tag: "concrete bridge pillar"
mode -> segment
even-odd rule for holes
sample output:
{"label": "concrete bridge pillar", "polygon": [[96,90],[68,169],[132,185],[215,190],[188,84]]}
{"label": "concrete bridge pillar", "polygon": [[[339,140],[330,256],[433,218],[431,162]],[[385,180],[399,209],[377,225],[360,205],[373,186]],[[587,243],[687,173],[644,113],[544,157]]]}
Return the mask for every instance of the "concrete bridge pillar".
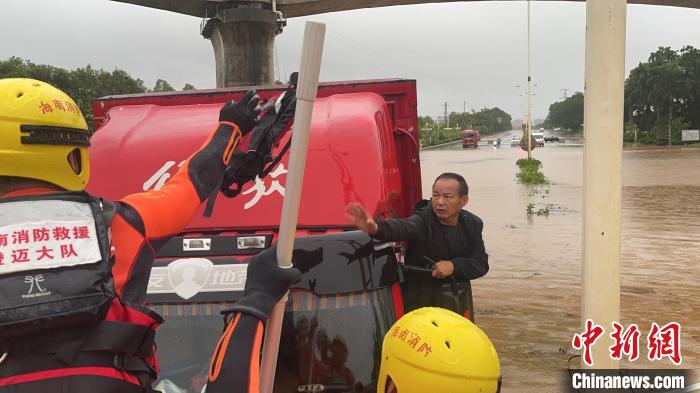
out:
{"label": "concrete bridge pillar", "polygon": [[202,27],[201,32],[204,37],[211,40],[215,55],[216,71],[216,84],[218,88],[229,87],[270,84],[274,83],[273,48],[275,35],[281,33],[285,21],[279,14],[259,3],[255,4],[230,2],[224,3],[226,8],[218,8],[215,17],[206,20]]}

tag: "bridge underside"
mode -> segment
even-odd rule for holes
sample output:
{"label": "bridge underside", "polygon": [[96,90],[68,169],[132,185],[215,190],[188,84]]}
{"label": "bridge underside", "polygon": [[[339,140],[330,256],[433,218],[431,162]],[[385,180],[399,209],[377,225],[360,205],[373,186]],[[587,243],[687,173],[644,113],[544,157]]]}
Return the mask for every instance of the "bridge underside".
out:
{"label": "bridge underside", "polygon": [[[268,84],[273,83],[273,46],[275,34],[280,34],[286,23],[285,18],[296,17],[331,12],[401,5],[456,2],[457,0],[289,0],[212,0],[111,0],[152,8],[164,10],[204,18],[200,32],[206,38],[211,40],[215,55],[217,87],[224,87]],[[628,0],[630,4],[662,5],[700,9],[700,0]],[[492,0],[459,0],[463,2],[488,1]],[[567,0],[582,2],[586,0]],[[540,1],[557,1],[555,0],[536,0]]]}
{"label": "bridge underside", "polygon": [[[430,3],[459,2],[492,1],[491,0],[368,0],[277,0],[277,9],[283,12],[285,17],[295,17],[332,12],[400,5],[406,5]],[[200,17],[211,17],[215,15],[218,8],[228,3],[261,3],[271,5],[272,0],[239,0],[235,1],[215,0],[111,0],[132,4]],[[683,7],[700,9],[700,0],[629,0],[628,4],[641,4]],[[585,2],[585,0],[563,0],[568,1]],[[561,1],[559,0],[536,0],[540,1]]]}

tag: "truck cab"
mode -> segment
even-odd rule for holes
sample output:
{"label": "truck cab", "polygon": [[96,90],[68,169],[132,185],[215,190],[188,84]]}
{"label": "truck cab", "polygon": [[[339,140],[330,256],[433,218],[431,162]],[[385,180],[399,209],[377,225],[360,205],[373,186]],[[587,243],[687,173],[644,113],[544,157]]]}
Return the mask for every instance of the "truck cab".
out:
{"label": "truck cab", "polygon": [[480,131],[471,129],[467,130],[464,130],[462,136],[462,144],[463,148],[471,147],[478,148],[478,143],[481,139],[480,135]]}
{"label": "truck cab", "polygon": [[[394,245],[374,240],[349,225],[343,214],[348,202],[360,202],[378,217],[408,217],[415,202],[421,199],[421,189],[415,80],[384,80],[320,83],[313,114],[293,258],[293,264],[302,271],[303,279],[292,288],[285,312],[274,392],[320,391],[353,392],[375,387],[383,336],[404,311],[398,282],[403,278],[398,261],[401,255]],[[247,184],[236,198],[217,197],[211,217],[203,217],[203,207],[179,234],[153,242],[157,255],[148,285],[147,304],[167,321],[158,331],[156,340],[162,374],[155,388],[166,393],[200,392],[206,381],[210,356],[224,326],[220,312],[242,296],[248,258],[277,242],[288,162],[288,153],[266,177]],[[247,87],[103,97],[92,103],[97,131],[92,138],[91,159],[92,175],[87,191],[115,200],[129,194],[162,187],[191,153],[202,144],[217,123],[219,109],[228,100],[241,98]],[[262,101],[278,96],[287,86],[256,86]],[[274,151],[278,152],[292,133],[286,134]]]}

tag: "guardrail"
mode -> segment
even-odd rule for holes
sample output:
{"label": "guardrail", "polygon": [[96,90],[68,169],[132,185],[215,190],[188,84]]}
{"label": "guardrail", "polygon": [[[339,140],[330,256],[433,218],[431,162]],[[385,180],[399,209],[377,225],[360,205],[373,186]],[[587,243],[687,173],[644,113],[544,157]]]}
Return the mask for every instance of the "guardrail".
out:
{"label": "guardrail", "polygon": [[420,150],[428,150],[443,147],[456,144],[461,143],[461,139],[458,139],[458,140],[442,143],[440,144],[423,147],[420,148]]}

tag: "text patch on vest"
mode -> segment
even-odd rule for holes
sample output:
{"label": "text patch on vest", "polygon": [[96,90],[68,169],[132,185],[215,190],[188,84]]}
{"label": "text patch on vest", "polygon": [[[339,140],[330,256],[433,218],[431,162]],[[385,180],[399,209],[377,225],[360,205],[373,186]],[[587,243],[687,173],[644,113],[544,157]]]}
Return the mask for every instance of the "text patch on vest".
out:
{"label": "text patch on vest", "polygon": [[[44,200],[42,201],[23,201],[4,204],[0,221],[0,276],[12,273],[67,267],[95,263],[102,260],[93,214],[88,204],[70,201],[56,200]],[[41,283],[43,277],[39,274],[24,277],[32,290],[29,294],[44,293]]]}
{"label": "text patch on vest", "polygon": [[59,192],[42,195],[36,195],[0,200],[0,347],[15,337],[28,337],[37,332],[56,332],[60,330],[90,326],[103,320],[115,295],[111,268],[112,264],[109,226],[116,210],[113,205],[82,192]]}

